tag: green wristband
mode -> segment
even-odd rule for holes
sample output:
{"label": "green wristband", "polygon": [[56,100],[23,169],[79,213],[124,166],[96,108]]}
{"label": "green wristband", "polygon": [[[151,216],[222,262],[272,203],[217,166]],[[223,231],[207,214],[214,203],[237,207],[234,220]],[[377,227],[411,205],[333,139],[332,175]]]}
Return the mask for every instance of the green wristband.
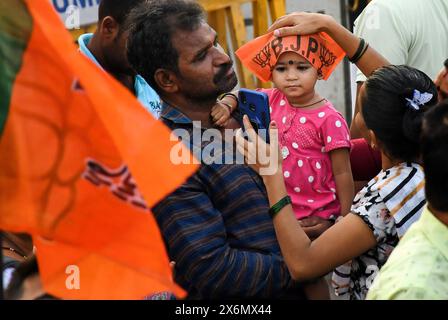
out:
{"label": "green wristband", "polygon": [[269,209],[269,213],[272,219],[273,218],[274,218],[276,214],[280,212],[285,206],[292,203],[290,196],[285,196],[275,204]]}

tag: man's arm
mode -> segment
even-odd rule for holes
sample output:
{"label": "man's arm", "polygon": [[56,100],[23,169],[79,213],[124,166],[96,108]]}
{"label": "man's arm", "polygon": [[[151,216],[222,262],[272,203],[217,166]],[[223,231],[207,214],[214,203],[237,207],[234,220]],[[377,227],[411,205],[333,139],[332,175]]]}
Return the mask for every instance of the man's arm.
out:
{"label": "man's arm", "polygon": [[[221,212],[216,210],[201,181],[196,174],[186,183],[156,206],[153,210],[168,248],[170,258],[176,262],[176,274],[198,290],[203,297],[213,298],[234,297],[271,297],[284,294],[287,288],[293,284],[282,258],[269,252],[260,252],[253,248],[235,248],[230,246],[228,239],[228,231]],[[260,228],[255,218],[253,228]],[[261,225],[260,236],[266,232]],[[239,237],[245,237],[242,233]]]}

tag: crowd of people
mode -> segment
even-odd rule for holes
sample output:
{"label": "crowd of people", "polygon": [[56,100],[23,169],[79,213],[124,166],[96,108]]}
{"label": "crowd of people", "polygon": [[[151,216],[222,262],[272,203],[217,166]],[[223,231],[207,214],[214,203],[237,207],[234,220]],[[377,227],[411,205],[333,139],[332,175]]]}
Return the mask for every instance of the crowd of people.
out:
{"label": "crowd of people", "polygon": [[[350,299],[448,299],[448,201],[444,194],[448,187],[448,170],[444,162],[448,153],[448,0],[433,0],[421,9],[422,1],[393,1],[373,0],[365,10],[379,12],[380,28],[372,28],[366,12],[360,15],[353,34],[330,16],[318,13],[294,12],[278,19],[269,27],[270,41],[313,35],[316,40],[324,34],[334,42],[359,69],[356,108],[351,128],[330,101],[315,91],[316,82],[332,73],[321,69],[305,54],[290,47],[271,59],[267,73],[275,88],[257,90],[268,95],[272,122],[269,127],[270,145],[257,134],[247,116],[241,117],[238,102],[237,79],[232,60],[217,41],[217,33],[208,25],[203,8],[194,0],[101,0],[98,27],[95,33],[79,37],[79,50],[130,90],[148,111],[175,132],[180,129],[192,134],[199,122],[201,131],[236,129],[236,149],[226,149],[211,162],[202,162],[197,172],[176,190],[151,209],[161,231],[169,257],[173,264],[176,283],[187,291],[189,299],[259,298],[286,299],[329,299],[330,290]],[[45,294],[27,295],[18,287],[25,281],[23,269],[38,272],[30,238],[19,242],[11,235],[3,245],[9,253],[4,275],[10,299],[40,297]],[[184,142],[194,151],[207,149],[209,143],[192,139]],[[148,298],[172,298],[168,292]],[[263,167],[276,168],[269,174],[263,174]],[[363,159],[376,159],[371,166]],[[245,164],[236,161],[239,156],[245,159]],[[267,154],[268,164],[261,156]]]}

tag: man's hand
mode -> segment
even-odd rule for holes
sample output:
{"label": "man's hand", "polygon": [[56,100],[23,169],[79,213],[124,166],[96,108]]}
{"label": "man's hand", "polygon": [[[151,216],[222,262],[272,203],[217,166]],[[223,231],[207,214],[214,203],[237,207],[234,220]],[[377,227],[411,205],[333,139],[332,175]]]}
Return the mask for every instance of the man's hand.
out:
{"label": "man's hand", "polygon": [[310,239],[311,240],[313,240],[320,236],[320,235],[333,225],[334,224],[330,221],[317,216],[311,216],[299,220],[299,224],[300,224],[302,228]]}

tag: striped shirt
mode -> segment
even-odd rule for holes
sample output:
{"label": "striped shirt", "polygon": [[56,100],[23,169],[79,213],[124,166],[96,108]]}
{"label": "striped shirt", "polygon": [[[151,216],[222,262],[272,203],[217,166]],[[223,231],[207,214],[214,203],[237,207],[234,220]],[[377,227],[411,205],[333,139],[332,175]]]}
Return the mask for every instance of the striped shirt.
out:
{"label": "striped shirt", "polygon": [[387,170],[381,172],[373,179],[356,195],[351,209],[352,213],[360,216],[372,231],[377,241],[377,246],[372,248],[362,255],[337,268],[334,272],[332,281],[336,295],[349,297],[353,299],[361,300],[365,299],[367,292],[380,269],[385,263],[400,239],[412,224],[418,220],[426,202],[424,188],[424,173],[422,167],[415,163],[402,163]]}
{"label": "striped shirt", "polygon": [[[187,290],[189,299],[240,298],[303,298],[303,292],[300,286],[291,279],[280,252],[272,222],[268,214],[269,205],[265,188],[261,179],[255,172],[245,165],[231,164],[202,164],[198,171],[185,183],[153,208],[154,213],[166,244],[170,258],[176,262],[175,279],[177,283]],[[172,129],[183,129],[192,133],[193,125],[190,119],[171,106],[163,104],[161,119]],[[202,149],[204,145],[192,147],[195,141],[189,141],[189,146],[193,149]]]}

